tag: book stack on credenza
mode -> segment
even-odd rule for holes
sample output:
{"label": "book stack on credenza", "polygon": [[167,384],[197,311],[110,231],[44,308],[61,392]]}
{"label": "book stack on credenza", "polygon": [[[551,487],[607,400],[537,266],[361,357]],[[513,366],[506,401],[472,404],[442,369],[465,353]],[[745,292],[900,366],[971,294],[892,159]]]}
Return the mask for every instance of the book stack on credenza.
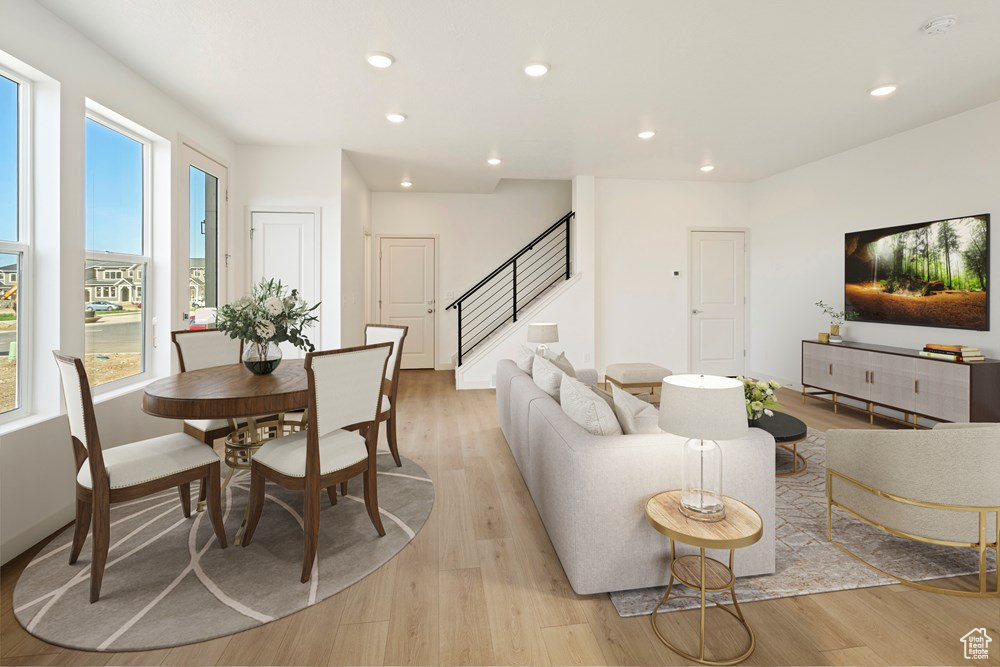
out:
{"label": "book stack on credenza", "polygon": [[957,345],[935,344],[927,344],[919,354],[924,357],[946,361],[965,362],[975,362],[984,361],[985,357],[980,349],[976,347]]}

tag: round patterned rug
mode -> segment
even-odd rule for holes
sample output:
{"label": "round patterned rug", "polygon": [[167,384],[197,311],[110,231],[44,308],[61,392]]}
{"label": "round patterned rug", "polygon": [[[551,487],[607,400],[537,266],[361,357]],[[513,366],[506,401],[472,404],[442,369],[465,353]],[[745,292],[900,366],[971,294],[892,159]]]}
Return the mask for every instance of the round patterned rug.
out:
{"label": "round patterned rug", "polygon": [[90,541],[84,546],[77,564],[67,565],[72,525],[55,538],[28,564],[16,585],[12,602],[16,618],[28,632],[49,643],[75,649],[104,651],[149,650],[197,642],[242,631],[280,618],[316,603],[355,583],[394,557],[420,530],[434,507],[433,481],[420,466],[404,457],[402,467],[396,467],[387,452],[378,452],[378,498],[386,535],[380,539],[365,510],[360,477],[351,481],[348,497],[338,495],[338,505],[331,506],[325,492],[322,497],[319,548],[310,582],[300,583],[303,542],[301,510],[303,495],[268,483],[265,508],[252,543],[246,548],[232,544],[247,502],[250,478],[247,471],[239,472],[223,493],[225,523],[231,546],[220,550],[205,511],[184,519],[176,490],[111,507],[111,545],[99,602],[89,604]]}

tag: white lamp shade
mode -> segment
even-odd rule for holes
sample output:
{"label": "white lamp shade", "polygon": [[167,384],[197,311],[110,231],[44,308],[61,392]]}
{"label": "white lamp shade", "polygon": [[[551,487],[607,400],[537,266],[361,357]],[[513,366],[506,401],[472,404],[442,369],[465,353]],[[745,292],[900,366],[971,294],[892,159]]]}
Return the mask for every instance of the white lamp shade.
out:
{"label": "white lamp shade", "polygon": [[663,430],[683,437],[707,440],[731,440],[745,436],[748,432],[743,382],[727,377],[698,375],[673,375],[663,379],[659,423]]}
{"label": "white lamp shade", "polygon": [[549,343],[558,342],[558,328],[556,323],[530,323],[528,327],[527,342],[532,343]]}

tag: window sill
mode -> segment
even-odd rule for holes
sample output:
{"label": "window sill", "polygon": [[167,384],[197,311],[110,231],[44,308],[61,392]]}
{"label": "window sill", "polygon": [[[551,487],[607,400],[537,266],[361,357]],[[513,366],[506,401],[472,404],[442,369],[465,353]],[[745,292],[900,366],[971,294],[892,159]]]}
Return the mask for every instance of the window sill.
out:
{"label": "window sill", "polygon": [[0,437],[37,425],[58,415],[46,414],[28,414],[0,424]]}
{"label": "window sill", "polygon": [[113,400],[142,389],[159,378],[147,377],[123,385],[114,387],[98,393],[98,388],[92,388],[94,405],[98,405],[108,401]]}

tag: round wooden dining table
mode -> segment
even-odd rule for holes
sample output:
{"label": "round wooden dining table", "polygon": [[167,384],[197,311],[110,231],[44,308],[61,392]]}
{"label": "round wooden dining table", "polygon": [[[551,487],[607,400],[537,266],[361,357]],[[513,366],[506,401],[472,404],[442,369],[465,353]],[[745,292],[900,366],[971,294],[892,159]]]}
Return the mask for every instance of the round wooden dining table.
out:
{"label": "round wooden dining table", "polygon": [[[142,406],[144,412],[157,417],[188,420],[229,419],[234,431],[226,440],[226,462],[229,468],[223,487],[229,484],[236,468],[249,469],[252,454],[262,443],[261,438],[278,437],[290,424],[295,430],[303,427],[305,421],[285,422],[284,413],[308,409],[308,382],[303,359],[289,359],[284,361],[269,375],[255,375],[241,363],[182,372],[150,383],[144,390]],[[235,543],[240,544],[248,516],[245,511],[243,519],[235,537]],[[257,422],[257,417],[275,415],[276,421]],[[235,419],[245,418],[248,424],[237,429]],[[238,434],[243,436],[239,442],[230,442]],[[204,509],[203,502],[198,503],[199,512]]]}
{"label": "round wooden dining table", "polygon": [[144,412],[157,417],[180,419],[224,419],[274,414],[306,409],[308,405],[308,385],[303,359],[285,359],[270,375],[255,375],[241,363],[183,372],[152,382],[144,390],[142,406]]}

